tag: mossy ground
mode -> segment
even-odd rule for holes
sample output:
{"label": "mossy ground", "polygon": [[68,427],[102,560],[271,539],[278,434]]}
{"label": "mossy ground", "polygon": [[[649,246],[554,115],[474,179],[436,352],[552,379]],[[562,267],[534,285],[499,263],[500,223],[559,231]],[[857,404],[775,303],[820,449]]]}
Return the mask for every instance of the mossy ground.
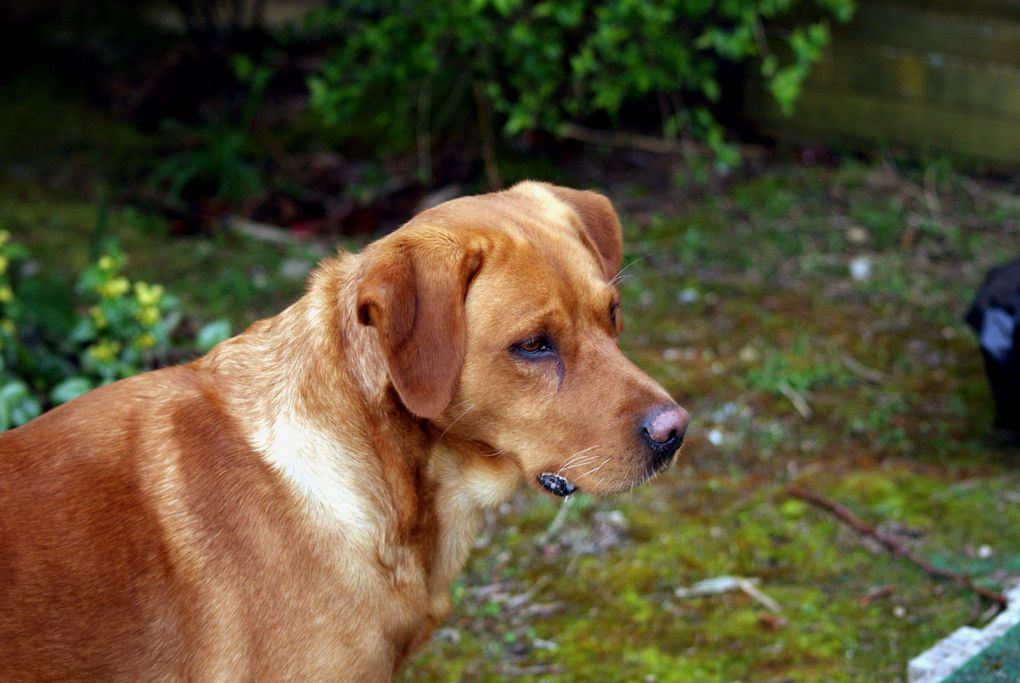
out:
{"label": "mossy ground", "polygon": [[[979,353],[961,318],[986,268],[1013,255],[1020,232],[1020,201],[988,184],[937,168],[917,175],[880,164],[852,164],[836,169],[775,168],[701,198],[633,186],[608,187],[623,207],[629,266],[624,284],[625,350],[668,387],[692,413],[690,436],[677,468],[625,497],[583,501],[560,533],[537,543],[555,513],[554,505],[528,492],[500,515],[462,580],[461,601],[449,624],[414,662],[402,680],[689,681],[890,681],[905,679],[906,661],[965,623],[981,623],[983,610],[973,594],[930,578],[905,559],[891,556],[824,512],[786,494],[790,482],[832,498],[904,541],[939,566],[968,572],[993,589],[1020,577],[1020,479],[1017,450],[990,434],[993,413]],[[679,600],[673,589],[723,574],[750,577],[783,608],[778,618],[743,593]],[[609,511],[617,511],[615,541],[599,546]],[[854,258],[871,269],[863,280],[850,275]]]}
{"label": "mossy ground", "polygon": [[[996,185],[934,166],[924,172],[902,171],[887,163],[850,164],[834,169],[776,165],[701,195],[656,183],[608,182],[605,187],[621,208],[627,243],[623,345],[628,355],[668,387],[693,415],[689,437],[676,468],[628,495],[603,499],[575,498],[560,531],[544,534],[558,511],[553,502],[527,491],[491,519],[468,568],[452,588],[457,608],[439,633],[402,675],[400,680],[473,681],[892,681],[904,679],[906,661],[960,625],[986,619],[974,596],[874,547],[829,515],[785,494],[793,482],[836,500],[902,538],[934,563],[968,572],[993,589],[1020,575],[1020,479],[1017,450],[991,435],[992,409],[976,344],[960,319],[985,269],[1014,254],[1020,233],[1020,201]],[[164,221],[140,211],[46,190],[33,174],[8,173],[0,182],[0,225],[32,250],[55,296],[88,259],[96,241],[114,236],[128,253],[130,277],[163,283],[182,298],[184,311],[202,319],[228,314],[237,326],[278,310],[301,292],[303,269],[330,249],[271,245],[228,233],[184,238],[172,237]],[[782,610],[774,615],[742,592],[679,600],[673,589],[720,575],[752,576]],[[868,276],[852,278],[851,263]]]}

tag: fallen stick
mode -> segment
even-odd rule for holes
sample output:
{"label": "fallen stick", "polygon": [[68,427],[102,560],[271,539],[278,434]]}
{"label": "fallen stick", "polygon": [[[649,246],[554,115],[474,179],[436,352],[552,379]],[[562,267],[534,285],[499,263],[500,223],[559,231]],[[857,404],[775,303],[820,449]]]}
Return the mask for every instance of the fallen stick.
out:
{"label": "fallen stick", "polygon": [[872,602],[895,594],[896,590],[896,585],[885,585],[870,591],[858,599],[858,602],[861,607],[868,607]]}
{"label": "fallen stick", "polygon": [[[619,148],[630,149],[653,154],[670,156],[685,155],[685,151],[694,151],[700,156],[711,156],[712,152],[706,145],[689,140],[680,142],[659,137],[622,132],[593,129],[570,123],[566,123],[558,127],[554,132],[558,137],[575,140],[581,142]],[[743,145],[741,149],[741,157],[747,160],[765,158],[766,152],[763,146]]]}
{"label": "fallen stick", "polygon": [[803,396],[787,383],[783,381],[778,386],[779,391],[788,399],[799,414],[805,419],[810,419],[813,413],[809,405]]}
{"label": "fallen stick", "polygon": [[905,558],[921,568],[933,578],[949,579],[956,584],[973,592],[1005,609],[1008,605],[1008,601],[1004,595],[984,588],[975,584],[969,575],[937,567],[914,552],[899,539],[867,524],[848,509],[836,502],[797,486],[790,485],[787,489],[788,494],[831,512],[859,533],[873,538],[894,554]]}
{"label": "fallen stick", "polygon": [[703,580],[690,587],[679,587],[674,589],[674,596],[681,599],[709,596],[740,590],[770,611],[778,615],[782,611],[780,606],[776,601],[755,586],[759,579],[733,576],[720,576]]}

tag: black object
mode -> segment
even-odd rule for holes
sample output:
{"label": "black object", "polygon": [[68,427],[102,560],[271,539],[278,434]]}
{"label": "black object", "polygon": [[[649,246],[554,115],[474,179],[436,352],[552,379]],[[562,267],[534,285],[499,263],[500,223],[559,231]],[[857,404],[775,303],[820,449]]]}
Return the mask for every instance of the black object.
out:
{"label": "black object", "polygon": [[1012,261],[994,268],[989,271],[965,317],[966,321],[976,332],[985,364],[986,371],[997,411],[996,426],[1012,431],[1020,435],[1020,257]]}
{"label": "black object", "polygon": [[568,496],[576,491],[576,487],[566,479],[554,473],[541,473],[538,478],[539,483],[549,492],[562,497]]}

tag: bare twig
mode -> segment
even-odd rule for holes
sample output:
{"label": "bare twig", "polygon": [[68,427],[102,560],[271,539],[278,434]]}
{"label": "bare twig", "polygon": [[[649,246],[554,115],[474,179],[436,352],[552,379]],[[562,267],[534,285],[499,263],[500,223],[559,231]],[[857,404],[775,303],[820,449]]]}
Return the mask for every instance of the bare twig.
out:
{"label": "bare twig", "polygon": [[757,588],[758,579],[735,576],[720,576],[701,581],[690,587],[679,587],[674,589],[674,596],[681,599],[710,596],[739,590],[775,614],[781,614],[781,607],[775,600]]}
{"label": "bare twig", "polygon": [[673,141],[657,137],[619,132],[604,131],[583,127],[575,124],[567,123],[559,127],[556,132],[560,137],[588,143],[598,144],[613,147],[633,149],[654,154],[667,155],[680,155],[684,151],[681,145]]}
{"label": "bare twig", "polygon": [[515,610],[524,605],[533,601],[535,597],[544,587],[550,580],[548,575],[544,575],[537,579],[533,584],[525,593],[512,596],[507,599],[504,606],[508,610]]}
{"label": "bare twig", "polygon": [[498,668],[498,673],[503,676],[518,677],[562,674],[564,671],[563,667],[556,665],[536,665],[524,667],[520,667],[511,665],[505,665]]}
{"label": "bare twig", "polygon": [[559,533],[565,522],[569,513],[570,508],[572,505],[572,498],[567,495],[564,499],[555,517],[546,530],[538,540],[536,545],[544,546],[555,536]]}
{"label": "bare twig", "polygon": [[925,203],[928,210],[933,218],[939,216],[942,212],[942,210],[937,191],[937,180],[935,170],[935,166],[929,166],[924,175],[923,179]]}
{"label": "bare twig", "polygon": [[225,219],[224,223],[227,228],[260,241],[278,244],[299,244],[305,242],[290,231],[281,227],[253,221],[237,215],[230,215]]}
{"label": "bare twig", "polygon": [[843,358],[844,365],[854,374],[870,382],[878,384],[883,383],[886,379],[885,375],[881,371],[865,366],[849,355],[845,355]]}
{"label": "bare twig", "polygon": [[778,390],[787,398],[788,398],[801,417],[805,419],[810,419],[814,413],[804,397],[792,387],[784,381],[778,385]]}
{"label": "bare twig", "polygon": [[473,90],[482,144],[482,150],[487,179],[491,190],[495,191],[502,189],[503,185],[496,158],[495,149],[495,137],[493,131],[489,102],[485,94],[483,85],[481,81],[474,81]]}
{"label": "bare twig", "polygon": [[806,501],[816,506],[830,511],[860,534],[874,539],[894,554],[905,558],[921,568],[931,577],[951,580],[957,585],[973,592],[1003,608],[1008,607],[1008,601],[1004,595],[976,585],[969,575],[937,567],[913,551],[899,539],[866,523],[840,504],[817,494],[796,486],[790,486],[787,490],[788,494]]}
{"label": "bare twig", "polygon": [[868,592],[859,598],[858,602],[861,607],[866,607],[875,601],[895,594],[897,589],[895,585],[891,584],[879,587]]}
{"label": "bare twig", "polygon": [[[635,150],[660,155],[683,155],[695,152],[703,157],[712,153],[707,146],[686,140],[679,142],[658,137],[629,133],[597,130],[570,123],[566,123],[558,127],[555,132],[559,137],[588,143]],[[753,146],[741,146],[741,154],[745,159],[760,158],[766,155],[764,148]]]}

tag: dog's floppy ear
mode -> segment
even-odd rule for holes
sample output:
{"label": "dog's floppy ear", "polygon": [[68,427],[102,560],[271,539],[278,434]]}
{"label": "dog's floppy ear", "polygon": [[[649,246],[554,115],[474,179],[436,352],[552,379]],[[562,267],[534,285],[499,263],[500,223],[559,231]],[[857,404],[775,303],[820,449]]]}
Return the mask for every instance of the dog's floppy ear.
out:
{"label": "dog's floppy ear", "polygon": [[375,327],[391,380],[402,401],[409,411],[422,418],[433,419],[443,412],[453,397],[463,364],[467,340],[464,304],[468,285],[481,264],[481,249],[470,249],[465,241],[443,232],[417,231],[413,234],[391,241],[370,254],[357,291],[357,316],[361,324]]}
{"label": "dog's floppy ear", "polygon": [[603,195],[592,191],[584,191],[549,185],[548,189],[555,195],[574,209],[579,216],[585,235],[590,242],[589,246],[597,257],[607,280],[612,280],[620,271],[622,256],[622,229],[617,215],[609,199]]}

